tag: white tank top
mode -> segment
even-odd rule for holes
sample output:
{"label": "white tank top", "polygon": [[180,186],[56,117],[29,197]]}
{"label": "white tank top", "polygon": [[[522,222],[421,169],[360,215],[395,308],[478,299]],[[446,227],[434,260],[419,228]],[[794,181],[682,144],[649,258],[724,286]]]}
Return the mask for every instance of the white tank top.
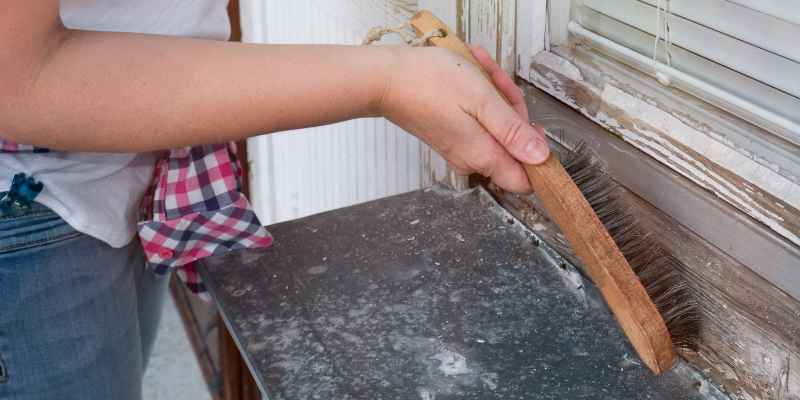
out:
{"label": "white tank top", "polygon": [[[35,200],[50,208],[77,230],[105,242],[114,247],[126,246],[135,235],[137,214],[139,202],[151,179],[155,160],[154,154],[67,153],[61,152],[39,153],[24,153],[0,153],[0,192],[6,191],[14,174],[22,172],[33,176],[44,184],[44,189]],[[144,33],[226,40],[230,33],[226,0],[61,0],[60,10],[65,26],[77,29]]]}

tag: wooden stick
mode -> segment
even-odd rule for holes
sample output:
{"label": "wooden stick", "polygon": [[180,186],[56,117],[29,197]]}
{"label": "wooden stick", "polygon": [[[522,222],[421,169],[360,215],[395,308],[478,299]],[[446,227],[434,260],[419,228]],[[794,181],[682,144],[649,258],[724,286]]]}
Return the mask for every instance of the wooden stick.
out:
{"label": "wooden stick", "polygon": [[243,390],[242,385],[242,374],[248,371],[243,365],[239,351],[221,316],[219,316],[217,324],[219,345],[220,363],[220,367],[222,375],[222,389],[223,399],[239,400],[243,399],[242,394]]}
{"label": "wooden stick", "polygon": [[[524,165],[529,181],[551,217],[561,229],[593,280],[600,290],[618,322],[643,361],[656,374],[671,368],[677,360],[672,344],[671,338],[663,319],[625,258],[585,198],[557,159],[552,155],[542,165]],[[480,68],[480,64],[473,56],[469,48],[441,21],[428,11],[419,11],[410,21],[418,37],[434,30],[440,30],[444,36],[429,39],[431,44],[454,51]],[[491,81],[487,73],[481,68],[485,76]]]}

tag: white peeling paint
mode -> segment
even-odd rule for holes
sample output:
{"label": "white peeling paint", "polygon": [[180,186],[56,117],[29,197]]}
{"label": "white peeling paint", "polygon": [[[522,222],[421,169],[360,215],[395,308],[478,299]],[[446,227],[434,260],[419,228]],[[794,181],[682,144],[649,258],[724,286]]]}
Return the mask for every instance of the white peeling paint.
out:
{"label": "white peeling paint", "polygon": [[516,47],[516,32],[515,28],[516,22],[516,1],[506,0],[501,0],[500,33],[500,50],[498,56],[498,61],[500,65],[509,75],[513,76],[515,71]]}
{"label": "white peeling paint", "polygon": [[[543,52],[534,57],[533,63],[539,68],[531,68],[529,79],[539,87],[610,130],[618,133],[626,141],[687,177],[766,225],[795,244],[800,245],[800,236],[790,231],[782,224],[783,218],[761,206],[753,197],[751,188],[738,186],[686,153],[666,137],[696,151],[722,167],[741,177],[760,189],[800,209],[800,187],[772,170],[739,153],[722,143],[715,141],[706,133],[690,127],[672,115],[607,83],[601,90],[585,82],[577,66],[565,59],[554,54]],[[627,115],[656,128],[660,132],[654,132],[636,124],[636,132],[626,129],[616,118],[600,111],[593,114],[567,94],[563,86],[565,79],[580,86],[610,106],[623,110]]]}
{"label": "white peeling paint", "polygon": [[733,171],[741,177],[753,183],[772,195],[781,199],[796,208],[800,209],[800,194],[794,191],[797,185],[774,171],[758,163],[726,145],[710,139],[707,135],[687,125],[669,113],[639,99],[627,93],[612,85],[606,84],[601,94],[602,99],[609,104],[624,110],[630,115],[642,120],[664,132],[669,134],[671,139],[676,140],[726,169]]}
{"label": "white peeling paint", "polygon": [[544,50],[549,50],[549,41],[547,35],[547,0],[527,0],[523,1],[517,1],[516,24],[516,36],[517,70],[517,74],[524,79],[528,79],[530,71],[530,64],[527,60],[531,60],[533,56]]}
{"label": "white peeling paint", "polygon": [[501,0],[466,0],[469,9],[468,16],[469,25],[468,34],[468,39],[471,44],[483,47],[491,55],[496,59],[498,55],[497,41],[498,3]]}
{"label": "white peeling paint", "polygon": [[[624,128],[615,120],[606,114],[601,115],[607,119],[602,121],[597,115],[597,122],[615,130],[626,141],[634,144],[637,148],[671,166],[694,181],[711,190],[715,195],[735,204],[738,208],[757,219],[796,244],[800,246],[800,238],[782,225],[783,218],[759,206],[745,188],[740,188],[689,155],[665,138],[662,133],[650,131],[637,124],[635,132]],[[712,150],[712,144],[692,142],[694,138],[703,135],[688,127],[664,111],[647,109],[653,107],[610,85],[605,85],[602,98],[607,103],[626,111],[655,126],[662,132],[668,133],[671,139],[689,142],[684,144],[716,162],[727,162],[721,166],[738,174],[741,170],[746,173],[748,167],[741,168],[737,165],[728,163],[729,159],[735,158],[742,164],[750,163],[757,164],[747,157],[721,157]],[[800,209],[800,199],[784,199],[780,194],[770,193]],[[756,184],[766,182],[754,182],[758,175],[751,174],[747,179]],[[781,176],[769,171],[773,179],[784,179]],[[764,174],[769,170],[759,165],[760,171]]]}
{"label": "white peeling paint", "polygon": [[559,73],[572,80],[579,81],[583,81],[583,76],[579,69],[573,64],[567,60],[552,53],[548,52],[540,52],[534,56],[533,61],[535,63],[543,66],[553,71],[557,71]]}

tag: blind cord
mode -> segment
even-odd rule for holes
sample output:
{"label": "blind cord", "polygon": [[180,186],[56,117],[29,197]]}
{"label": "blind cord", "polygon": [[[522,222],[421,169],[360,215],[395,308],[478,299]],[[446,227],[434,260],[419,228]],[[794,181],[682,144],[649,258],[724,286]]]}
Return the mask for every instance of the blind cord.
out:
{"label": "blind cord", "polygon": [[656,36],[654,42],[652,59],[654,72],[658,82],[665,86],[671,85],[671,80],[667,72],[660,69],[659,67],[662,63],[658,61],[659,47],[663,35],[664,43],[663,47],[666,61],[668,67],[672,67],[671,45],[670,24],[671,15],[670,0],[657,0],[656,25]]}

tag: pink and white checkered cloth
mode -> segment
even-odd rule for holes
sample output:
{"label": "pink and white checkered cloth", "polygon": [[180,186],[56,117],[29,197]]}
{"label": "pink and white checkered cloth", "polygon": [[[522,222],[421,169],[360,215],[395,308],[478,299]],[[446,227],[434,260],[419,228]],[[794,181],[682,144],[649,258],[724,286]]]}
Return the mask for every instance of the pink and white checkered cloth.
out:
{"label": "pink and white checkered cloth", "polygon": [[19,152],[26,151],[31,152],[29,151],[36,152],[47,152],[49,150],[29,145],[25,145],[19,144],[1,139],[0,140],[0,152]]}
{"label": "pink and white checkered cloth", "polygon": [[[241,167],[237,158],[235,145],[231,143],[181,148],[172,150],[157,162],[151,187],[142,201],[138,226],[139,237],[147,258],[155,273],[162,274],[176,271],[180,279],[195,293],[204,293],[205,289],[193,265],[195,260],[237,249],[266,247],[272,244],[272,237],[259,222],[248,201],[241,192]],[[0,139],[0,152],[14,152],[23,151],[46,152],[46,149],[17,144]]]}

